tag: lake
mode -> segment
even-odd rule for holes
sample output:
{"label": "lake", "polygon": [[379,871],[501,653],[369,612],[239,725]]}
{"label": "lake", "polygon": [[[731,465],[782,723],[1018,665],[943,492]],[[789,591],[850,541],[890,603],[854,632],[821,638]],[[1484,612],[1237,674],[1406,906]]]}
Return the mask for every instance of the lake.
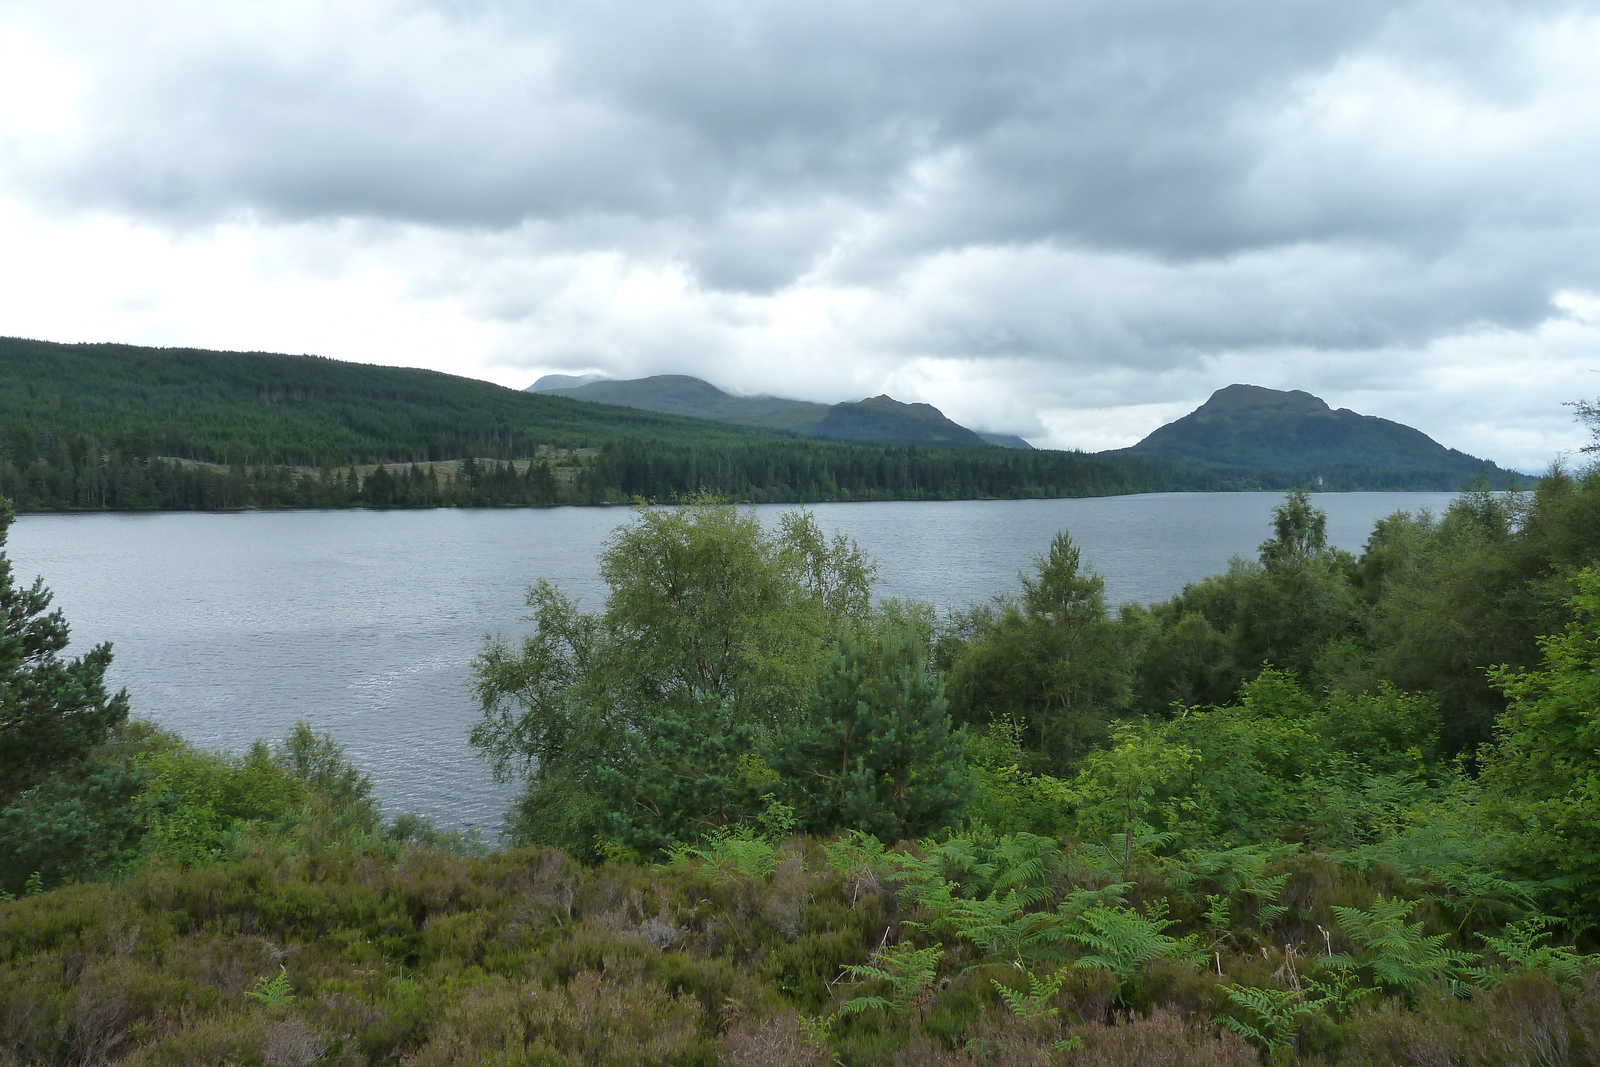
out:
{"label": "lake", "polygon": [[[598,608],[605,596],[595,558],[605,537],[631,517],[625,508],[28,515],[17,518],[8,548],[19,582],[42,576],[73,627],[74,648],[113,641],[112,683],[129,689],[136,715],[157,720],[202,746],[241,749],[258,737],[279,738],[300,718],[334,734],[372,778],[388,812],[417,811],[447,827],[495,830],[514,787],[496,785],[465,739],[478,711],[470,692],[469,663],[491,633],[513,639],[525,632],[524,591],[535,579],[548,578],[586,607]],[[878,593],[955,609],[1018,587],[1017,578],[1061,528],[1070,530],[1087,563],[1103,576],[1111,603],[1165,599],[1190,582],[1223,570],[1235,554],[1251,556],[1267,535],[1279,493],[1161,494],[1067,500],[820,504],[810,508],[824,529],[853,537],[878,563]],[[1332,544],[1358,552],[1376,520],[1398,510],[1445,509],[1454,493],[1350,493],[1316,495]],[[756,508],[769,527],[786,506]]]}

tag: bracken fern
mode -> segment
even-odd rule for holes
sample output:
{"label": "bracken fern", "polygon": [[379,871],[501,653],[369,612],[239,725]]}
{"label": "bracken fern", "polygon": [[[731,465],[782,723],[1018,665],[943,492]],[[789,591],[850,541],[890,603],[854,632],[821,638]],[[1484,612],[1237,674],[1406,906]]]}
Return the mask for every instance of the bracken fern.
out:
{"label": "bracken fern", "polygon": [[1449,935],[1424,935],[1422,922],[1410,923],[1406,921],[1416,906],[1416,902],[1387,898],[1379,895],[1370,910],[1337,906],[1333,909],[1343,930],[1363,950],[1359,959],[1339,954],[1327,957],[1325,965],[1353,969],[1365,966],[1379,983],[1401,989],[1409,997],[1415,997],[1420,985],[1436,981],[1446,981],[1458,993],[1462,982],[1473,977],[1471,966],[1478,958],[1475,954],[1444,947]]}
{"label": "bracken fern", "polygon": [[920,1015],[926,1008],[944,949],[938,944],[919,950],[908,942],[874,952],[870,964],[845,966],[844,971],[859,981],[877,981],[889,984],[890,996],[870,995],[858,996],[844,1003],[838,1011],[841,1016],[877,1009],[905,1015],[913,1007],[918,1008]]}
{"label": "bracken fern", "polygon": [[1099,967],[1111,972],[1117,979],[1116,1000],[1122,1001],[1129,985],[1149,961],[1160,958],[1189,959],[1195,952],[1193,935],[1176,940],[1163,932],[1174,923],[1166,918],[1162,909],[1151,909],[1151,915],[1142,915],[1128,907],[1097,905],[1082,912],[1066,927],[1065,936],[1088,951],[1074,963],[1079,968]]}

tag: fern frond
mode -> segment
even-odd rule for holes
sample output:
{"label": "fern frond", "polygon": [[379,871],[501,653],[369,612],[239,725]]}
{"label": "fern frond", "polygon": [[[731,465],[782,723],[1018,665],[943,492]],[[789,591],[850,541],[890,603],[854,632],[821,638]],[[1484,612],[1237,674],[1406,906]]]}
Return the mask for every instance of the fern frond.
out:
{"label": "fern frond", "polygon": [[873,1009],[892,1011],[894,1007],[888,999],[877,996],[859,996],[841,1005],[837,1013],[842,1016],[854,1014]]}
{"label": "fern frond", "polygon": [[1420,984],[1441,980],[1455,982],[1472,979],[1471,966],[1479,958],[1476,954],[1445,947],[1448,934],[1424,935],[1422,922],[1410,923],[1406,921],[1416,906],[1415,902],[1379,896],[1369,910],[1337,906],[1333,909],[1344,932],[1363,950],[1364,964],[1379,982],[1402,990],[1409,996],[1414,996]]}

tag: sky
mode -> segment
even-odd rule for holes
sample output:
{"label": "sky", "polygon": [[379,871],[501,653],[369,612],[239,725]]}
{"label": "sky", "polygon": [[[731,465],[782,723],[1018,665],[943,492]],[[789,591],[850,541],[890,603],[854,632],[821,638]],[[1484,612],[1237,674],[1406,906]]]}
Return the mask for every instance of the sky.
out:
{"label": "sky", "polygon": [[1600,394],[1600,3],[1170,0],[1036,3],[1025,0],[537,0],[140,0],[0,0],[0,335],[310,353],[363,362],[434,368],[523,388],[544,373],[695,374],[731,391],[833,402],[880,394],[934,404],[960,423],[1050,447],[1098,449],[1128,445],[1233,382],[1309,390],[1337,406],[1407,422],[1450,446],[1533,472],[1590,440],[1563,402]]}

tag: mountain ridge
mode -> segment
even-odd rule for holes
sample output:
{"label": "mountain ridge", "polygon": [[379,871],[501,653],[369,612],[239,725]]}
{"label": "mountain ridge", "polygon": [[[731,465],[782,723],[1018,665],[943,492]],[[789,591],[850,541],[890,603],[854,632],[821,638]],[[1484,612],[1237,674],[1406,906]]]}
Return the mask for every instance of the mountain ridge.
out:
{"label": "mountain ridge", "polygon": [[[1233,386],[1132,448],[1100,453],[971,447],[975,436],[928,405],[906,405],[882,395],[839,406],[757,398],[780,417],[812,419],[835,438],[526,392],[439,372],[292,355],[0,339],[0,493],[22,510],[232,509],[240,507],[483,506],[673,501],[710,493],[741,502],[1038,498],[1172,491],[1317,489],[1340,490],[1457,490],[1476,483],[1505,488],[1517,475],[1437,443],[1411,427],[1329,406],[1308,393]],[[727,395],[683,375],[676,384],[704,400]],[[926,445],[930,428],[950,444]]]}
{"label": "mountain ridge", "polygon": [[714,496],[741,504],[876,500],[999,499],[1109,495],[1206,486],[1175,482],[1170,463],[1140,457],[1104,460],[1083,452],[1012,451],[988,447],[927,447],[905,442],[806,438],[791,432],[542,395],[441,372],[289,354],[54,342],[0,336],[0,494],[20,512],[585,505],[681,501]]}
{"label": "mountain ridge", "polygon": [[1333,478],[1343,487],[1390,488],[1396,478],[1409,477],[1451,489],[1480,477],[1501,488],[1523,475],[1441,444],[1414,427],[1344,408],[1334,409],[1319,397],[1302,390],[1278,390],[1238,383],[1216,390],[1200,408],[1157,429],[1129,448],[1099,453],[1142,455],[1215,469],[1263,472],[1304,472],[1308,485]]}
{"label": "mountain ridge", "polygon": [[984,434],[956,424],[931,404],[899,402],[886,394],[833,405],[768,396],[744,397],[733,395],[697,377],[669,374],[635,379],[594,381],[578,385],[565,384],[575,376],[546,374],[526,391],[788,432],[823,440],[888,442],[936,447],[984,447],[1033,448],[1024,439],[1010,435]]}

